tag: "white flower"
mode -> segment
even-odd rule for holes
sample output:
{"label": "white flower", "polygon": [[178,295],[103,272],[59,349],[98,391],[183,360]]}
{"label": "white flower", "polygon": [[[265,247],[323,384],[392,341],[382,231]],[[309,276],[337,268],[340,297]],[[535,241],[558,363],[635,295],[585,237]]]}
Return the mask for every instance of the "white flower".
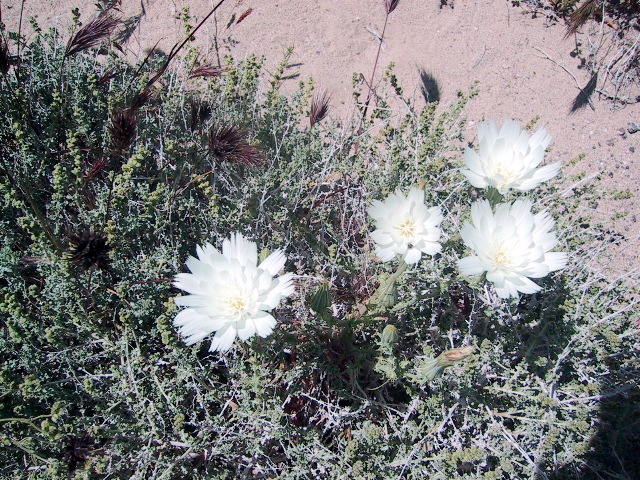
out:
{"label": "white flower", "polygon": [[176,305],[190,307],[179,312],[174,321],[189,346],[215,332],[209,351],[225,351],[229,349],[237,336],[243,341],[256,334],[264,338],[271,333],[276,323],[274,317],[267,312],[275,308],[282,299],[293,293],[293,273],[287,273],[278,277],[273,278],[284,266],[287,257],[279,249],[270,255],[258,266],[257,244],[247,240],[240,233],[236,233],[222,243],[222,254],[210,244],[197,248],[198,259],[190,256],[186,263],[192,273],[182,273],[175,276],[174,286],[192,294],[175,298]]}
{"label": "white flower", "polygon": [[468,170],[461,170],[473,186],[480,188],[494,187],[503,195],[509,188],[524,191],[534,188],[557,175],[562,164],[558,162],[538,168],[544,157],[545,151],[552,138],[543,127],[530,137],[527,132],[521,129],[519,122],[514,120],[506,121],[499,132],[494,119],[487,123],[481,123],[478,128],[479,154],[469,148],[466,149],[464,157]]}
{"label": "white flower", "polygon": [[487,271],[486,278],[494,284],[498,296],[502,298],[517,297],[519,292],[529,294],[538,292],[541,288],[529,278],[541,278],[551,272],[564,268],[567,263],[567,252],[550,252],[558,243],[556,235],[550,231],[555,222],[546,211],[535,215],[531,212],[532,202],[528,200],[517,200],[513,204],[503,203],[498,205],[494,214],[488,201],[484,200],[472,204],[472,224],[466,222],[461,229],[461,236],[467,246],[473,250],[476,254],[456,261],[460,270],[464,275],[479,275]]}
{"label": "white flower", "polygon": [[368,211],[375,221],[377,229],[371,233],[371,237],[377,243],[376,254],[382,261],[390,261],[397,255],[402,255],[406,264],[415,264],[420,260],[422,253],[434,255],[442,249],[438,241],[442,232],[438,226],[443,221],[443,216],[439,207],[428,208],[424,203],[424,191],[414,186],[405,197],[400,190],[388,196],[384,202],[374,200]]}

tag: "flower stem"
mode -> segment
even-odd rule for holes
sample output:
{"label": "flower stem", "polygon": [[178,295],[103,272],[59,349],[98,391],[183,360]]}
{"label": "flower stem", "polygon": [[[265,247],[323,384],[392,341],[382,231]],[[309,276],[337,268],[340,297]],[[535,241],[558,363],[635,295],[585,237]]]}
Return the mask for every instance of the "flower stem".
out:
{"label": "flower stem", "polygon": [[492,207],[494,207],[498,204],[502,202],[504,197],[503,196],[495,187],[488,187],[487,192],[487,198],[489,201]]}
{"label": "flower stem", "polygon": [[377,67],[381,51],[382,44],[384,40],[384,37],[389,16],[389,13],[386,13],[383,29],[379,40],[379,44],[373,68],[369,84],[368,85],[368,92],[363,113],[362,119],[365,120],[367,113],[369,104],[373,90],[373,81]]}

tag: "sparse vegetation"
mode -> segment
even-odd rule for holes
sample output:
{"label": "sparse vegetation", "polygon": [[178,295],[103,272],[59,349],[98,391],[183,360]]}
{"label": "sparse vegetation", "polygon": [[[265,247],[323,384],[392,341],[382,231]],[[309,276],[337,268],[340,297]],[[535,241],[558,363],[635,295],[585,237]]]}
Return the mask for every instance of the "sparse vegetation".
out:
{"label": "sparse vegetation", "polygon": [[612,2],[599,0],[565,1],[530,0],[525,3],[527,8],[536,14],[542,12],[552,23],[562,19],[566,24],[566,33],[565,40],[575,42],[575,48],[572,54],[580,58],[582,67],[588,69],[591,75],[589,82],[581,87],[581,92],[576,98],[572,112],[590,103],[591,96],[596,94],[612,101],[613,108],[620,108],[640,102],[640,23],[640,2],[636,0],[624,0]]}

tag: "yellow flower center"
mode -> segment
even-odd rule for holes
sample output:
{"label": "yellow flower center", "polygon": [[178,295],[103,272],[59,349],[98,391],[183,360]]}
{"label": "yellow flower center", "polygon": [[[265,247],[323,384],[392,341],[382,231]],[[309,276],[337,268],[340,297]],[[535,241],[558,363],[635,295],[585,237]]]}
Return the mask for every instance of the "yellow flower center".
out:
{"label": "yellow flower center", "polygon": [[495,175],[500,175],[503,179],[501,183],[503,185],[511,183],[512,180],[514,176],[514,170],[507,165],[503,164],[502,163],[495,171]]}
{"label": "yellow flower center", "polygon": [[499,251],[495,254],[494,259],[494,261],[497,266],[508,266],[511,262],[511,260],[510,255],[503,251]]}
{"label": "yellow flower center", "polygon": [[395,227],[399,231],[400,235],[408,239],[413,238],[416,233],[416,225],[413,219],[407,219]]}
{"label": "yellow flower center", "polygon": [[245,300],[242,296],[238,295],[236,295],[228,300],[228,304],[230,308],[234,313],[234,314],[238,314],[245,310],[247,305]]}

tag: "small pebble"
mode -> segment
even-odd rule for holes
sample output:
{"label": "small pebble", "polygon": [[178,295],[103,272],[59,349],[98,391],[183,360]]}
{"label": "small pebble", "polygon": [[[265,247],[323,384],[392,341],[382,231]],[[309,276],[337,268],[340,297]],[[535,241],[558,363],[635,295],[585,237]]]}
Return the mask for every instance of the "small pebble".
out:
{"label": "small pebble", "polygon": [[640,122],[629,122],[627,126],[627,131],[631,134],[635,133],[639,131],[640,131]]}

